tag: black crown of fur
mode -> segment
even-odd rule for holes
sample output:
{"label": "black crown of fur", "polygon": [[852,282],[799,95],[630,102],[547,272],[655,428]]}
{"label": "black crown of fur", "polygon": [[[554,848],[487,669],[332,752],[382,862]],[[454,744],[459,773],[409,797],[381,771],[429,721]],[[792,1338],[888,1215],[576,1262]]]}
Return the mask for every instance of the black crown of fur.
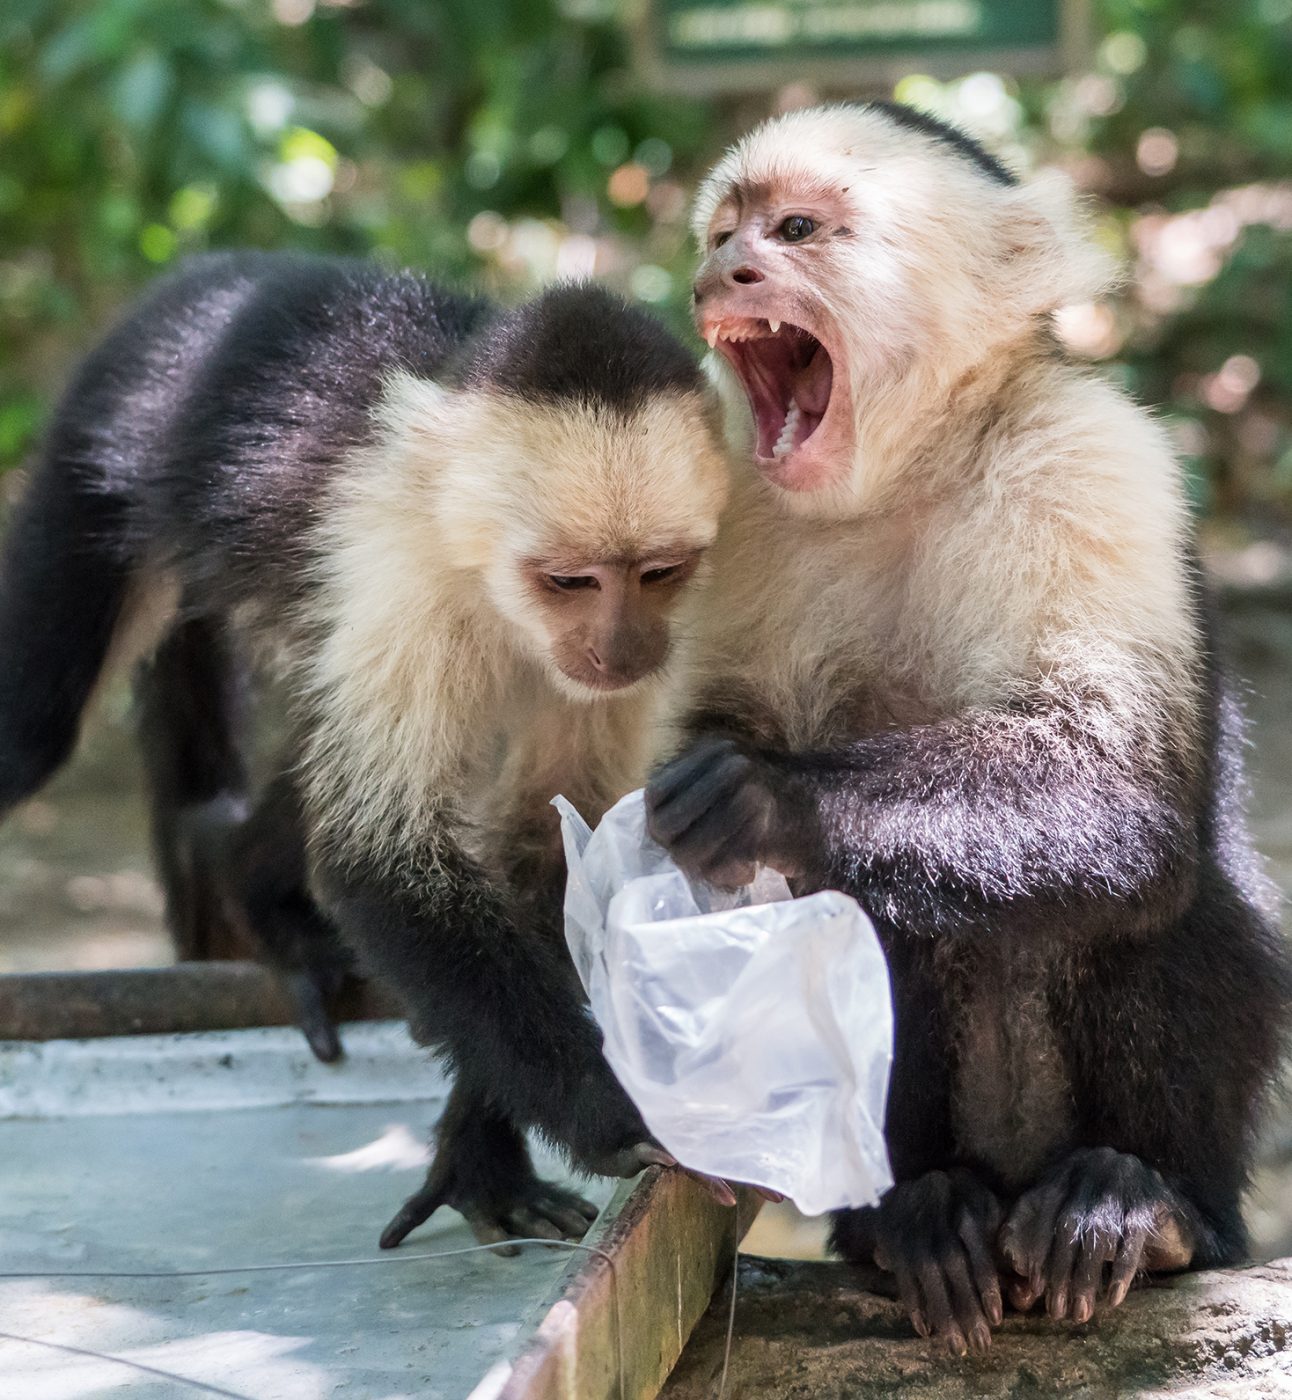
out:
{"label": "black crown of fur", "polygon": [[465,362],[462,387],[493,388],[533,401],[554,403],[576,401],[595,403],[620,411],[631,411],[659,393],[697,391],[703,383],[696,357],[654,317],[604,289],[590,284],[561,284],[548,289],[537,298],[493,321]]}
{"label": "black crown of fur", "polygon": [[1018,184],[1017,177],[1000,161],[989,153],[974,139],[958,128],[936,117],[900,103],[889,101],[875,101],[868,104],[869,109],[881,112],[896,124],[919,133],[947,147],[974,164],[984,173],[998,183],[1011,186]]}

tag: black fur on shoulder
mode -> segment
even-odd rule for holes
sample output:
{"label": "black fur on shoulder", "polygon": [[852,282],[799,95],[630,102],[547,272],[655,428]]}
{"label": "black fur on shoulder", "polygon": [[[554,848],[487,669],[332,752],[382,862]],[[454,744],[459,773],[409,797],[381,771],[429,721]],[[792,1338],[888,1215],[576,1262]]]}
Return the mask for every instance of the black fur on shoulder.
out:
{"label": "black fur on shoulder", "polygon": [[932,115],[893,101],[879,100],[867,104],[868,109],[880,112],[898,125],[914,131],[950,148],[974,164],[995,182],[1009,186],[1018,185],[1018,178],[1003,163],[989,153],[974,139],[960,129]]}
{"label": "black fur on shoulder", "polygon": [[488,334],[466,360],[462,374],[463,387],[493,388],[539,403],[586,402],[628,413],[659,393],[698,391],[704,383],[695,357],[655,318],[592,283],[555,285],[529,303],[503,315],[489,326]]}

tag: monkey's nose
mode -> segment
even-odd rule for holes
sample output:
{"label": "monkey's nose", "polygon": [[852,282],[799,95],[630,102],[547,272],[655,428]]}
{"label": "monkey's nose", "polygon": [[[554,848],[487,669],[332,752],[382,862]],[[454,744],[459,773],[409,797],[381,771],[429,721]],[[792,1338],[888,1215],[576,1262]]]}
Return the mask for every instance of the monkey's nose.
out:
{"label": "monkey's nose", "polygon": [[733,270],[729,275],[732,283],[739,285],[753,285],[764,281],[764,274],[755,267],[748,265],[743,265]]}

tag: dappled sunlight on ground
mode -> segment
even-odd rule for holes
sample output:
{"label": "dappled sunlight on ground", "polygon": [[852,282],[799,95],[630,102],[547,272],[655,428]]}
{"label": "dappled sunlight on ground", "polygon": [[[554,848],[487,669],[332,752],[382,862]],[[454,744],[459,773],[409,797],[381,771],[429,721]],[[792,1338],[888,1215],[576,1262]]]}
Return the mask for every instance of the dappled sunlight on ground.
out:
{"label": "dappled sunlight on ground", "polygon": [[359,1148],[330,1156],[308,1159],[312,1164],[342,1173],[363,1172],[386,1169],[410,1170],[428,1165],[430,1153],[426,1141],[416,1138],[405,1123],[390,1125],[373,1141]]}

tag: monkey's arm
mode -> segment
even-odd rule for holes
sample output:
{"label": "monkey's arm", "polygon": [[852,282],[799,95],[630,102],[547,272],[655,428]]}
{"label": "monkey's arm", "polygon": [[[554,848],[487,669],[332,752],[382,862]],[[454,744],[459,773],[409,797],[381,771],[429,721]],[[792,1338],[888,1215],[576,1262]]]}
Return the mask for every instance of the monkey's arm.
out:
{"label": "monkey's arm", "polygon": [[382,979],[404,1000],[416,1038],[443,1051],[453,1066],[489,1090],[491,1108],[522,1127],[534,1127],[568,1151],[579,1168],[608,1175],[632,1175],[650,1163],[672,1161],[651,1143],[647,1130],[601,1054],[601,1035],[583,1004],[572,969],[561,950],[518,919],[510,897],[453,844],[437,842],[435,849],[402,854],[398,869],[388,869],[374,859],[325,857],[315,870],[316,883],[331,917],[372,975]]}
{"label": "monkey's arm", "polygon": [[1126,931],[1159,922],[1186,905],[1193,889],[1199,843],[1186,752],[1160,758],[1162,743],[1137,745],[1115,738],[1119,718],[1095,701],[1084,707],[1051,705],[971,714],[861,739],[835,752],[793,753],[749,746],[728,738],[706,738],[657,773],[646,791],[652,832],[686,867],[728,883],[746,877],[753,862],[767,862],[813,888],[832,886],[852,892],[871,913],[896,928],[932,936],[1029,928],[1045,922],[1087,932]]}

